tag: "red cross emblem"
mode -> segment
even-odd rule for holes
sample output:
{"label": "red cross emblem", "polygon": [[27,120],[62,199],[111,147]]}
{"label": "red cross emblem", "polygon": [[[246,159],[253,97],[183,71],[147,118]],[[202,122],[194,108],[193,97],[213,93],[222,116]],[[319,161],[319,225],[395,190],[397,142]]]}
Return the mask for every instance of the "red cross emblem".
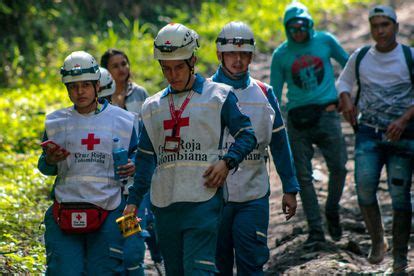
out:
{"label": "red cross emblem", "polygon": [[89,133],[87,139],[81,139],[81,144],[83,145],[87,145],[87,150],[94,150],[94,145],[99,144],[100,144],[100,139],[98,138],[95,139],[93,133]]}
{"label": "red cross emblem", "polygon": [[78,218],[79,222],[82,218],[82,217],[79,213],[76,217],[77,220]]}
{"label": "red cross emblem", "polygon": [[[175,121],[172,119],[168,120],[164,120],[163,125],[164,123],[164,129],[166,130],[173,129],[174,127],[174,126],[176,127],[176,131],[175,136],[179,137],[180,135],[180,128],[182,127],[189,126],[189,117],[185,117],[183,118],[179,118],[178,120],[178,124],[175,126]],[[177,116],[179,111],[175,111]]]}

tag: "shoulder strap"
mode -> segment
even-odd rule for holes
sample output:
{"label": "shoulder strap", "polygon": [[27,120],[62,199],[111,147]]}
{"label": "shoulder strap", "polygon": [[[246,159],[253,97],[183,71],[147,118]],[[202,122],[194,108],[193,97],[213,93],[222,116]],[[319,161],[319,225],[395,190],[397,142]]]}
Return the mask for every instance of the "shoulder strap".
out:
{"label": "shoulder strap", "polygon": [[361,88],[360,78],[359,74],[359,70],[360,64],[363,58],[367,53],[371,47],[372,46],[368,45],[361,48],[361,49],[358,53],[356,58],[355,69],[355,73],[358,89],[357,88],[357,93],[355,99],[355,103],[354,101],[355,106],[356,106],[359,100]]}
{"label": "shoulder strap", "polygon": [[255,80],[258,85],[261,89],[263,93],[267,98],[268,95],[267,88],[265,84],[262,82],[258,80]]}
{"label": "shoulder strap", "polygon": [[412,53],[410,47],[406,45],[402,45],[402,47],[405,58],[406,63],[408,68],[411,81],[411,82],[414,87],[414,83],[413,66],[413,60]]}

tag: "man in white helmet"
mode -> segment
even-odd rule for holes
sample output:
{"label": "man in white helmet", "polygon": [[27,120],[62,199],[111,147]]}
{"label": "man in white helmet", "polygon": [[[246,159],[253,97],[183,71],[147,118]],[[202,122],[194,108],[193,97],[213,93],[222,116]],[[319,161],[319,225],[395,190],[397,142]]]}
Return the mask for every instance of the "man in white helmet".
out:
{"label": "man in white helmet", "polygon": [[[237,275],[263,275],[263,266],[269,258],[269,250],[267,246],[267,231],[269,220],[269,199],[270,189],[269,176],[266,168],[267,154],[266,149],[270,145],[274,163],[282,181],[284,193],[282,203],[282,208],[287,220],[296,214],[296,195],[299,190],[299,185],[296,178],[294,166],[286,131],[276,98],[271,87],[249,76],[249,68],[255,48],[255,40],[251,30],[244,22],[230,22],[223,27],[216,41],[218,59],[221,63],[217,71],[212,77],[213,81],[227,84],[233,87],[242,110],[250,117],[257,139],[257,146],[245,159],[237,172],[228,176],[226,186],[228,192],[227,199],[220,228],[217,249],[217,264],[221,275],[233,275],[234,254],[236,256]],[[233,144],[234,139],[230,136],[225,148]]]}
{"label": "man in white helmet", "polygon": [[[117,137],[123,147],[129,149],[129,157],[133,158],[137,143],[137,137],[134,127],[134,116],[127,112],[104,101],[98,101],[100,71],[95,59],[88,53],[81,51],[70,53],[61,69],[62,80],[74,105],[68,108],[61,109],[47,115],[45,124],[44,143],[42,143],[44,150],[38,162],[38,168],[44,175],[56,175],[52,196],[54,203],[46,212],[44,221],[46,226],[45,239],[47,258],[47,275],[108,275],[123,271],[123,254],[122,250],[124,241],[115,219],[121,216],[126,202],[121,198],[121,184],[119,180],[115,180],[112,153],[112,140]],[[135,167],[130,159],[127,164],[116,169],[121,176],[133,175]]]}
{"label": "man in white helmet", "polygon": [[[205,80],[202,76],[194,73],[195,57],[194,52],[198,46],[198,36],[194,31],[180,24],[169,24],[159,31],[154,43],[154,57],[158,60],[169,86],[145,101],[142,110],[143,129],[140,135],[137,157],[137,167],[134,184],[130,191],[127,208],[124,213],[134,212],[151,184],[151,200],[156,218],[158,235],[167,275],[214,275],[217,271],[215,264],[215,256],[218,226],[223,202],[222,186],[230,170],[235,169],[254,147],[256,142],[249,118],[241,113],[236,103],[237,99],[229,86]],[[223,156],[221,145],[225,139],[226,127],[235,138],[235,142]]]}

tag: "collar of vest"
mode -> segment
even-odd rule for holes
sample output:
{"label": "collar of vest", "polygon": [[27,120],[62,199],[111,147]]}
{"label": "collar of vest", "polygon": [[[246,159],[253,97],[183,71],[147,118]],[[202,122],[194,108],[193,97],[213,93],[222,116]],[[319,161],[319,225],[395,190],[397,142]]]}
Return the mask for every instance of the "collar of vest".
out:
{"label": "collar of vest", "polygon": [[221,65],[220,65],[218,69],[214,75],[212,76],[212,80],[216,82],[223,83],[231,86],[236,89],[243,89],[247,88],[250,84],[250,77],[249,70],[242,78],[238,79],[232,79],[230,78],[225,74],[223,69]]}
{"label": "collar of vest", "polygon": [[[204,81],[205,83],[205,78],[198,74],[195,74],[195,80],[193,85],[191,89],[192,90],[197,93],[200,94],[202,94],[203,87]],[[170,93],[174,94],[178,92],[174,92],[170,84],[169,86],[163,91],[161,98],[165,97],[166,96]]]}

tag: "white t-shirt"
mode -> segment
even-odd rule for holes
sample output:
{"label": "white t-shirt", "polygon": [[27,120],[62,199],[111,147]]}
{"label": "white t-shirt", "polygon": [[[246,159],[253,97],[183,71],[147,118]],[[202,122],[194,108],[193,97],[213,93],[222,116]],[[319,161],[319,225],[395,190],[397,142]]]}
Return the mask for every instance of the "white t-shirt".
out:
{"label": "white t-shirt", "polygon": [[[402,115],[410,106],[414,105],[414,93],[401,43],[396,48],[389,52],[385,53],[379,52],[375,47],[371,47],[360,63],[359,72],[361,87],[360,98],[358,104],[358,108],[361,112],[361,117],[360,122],[382,128],[386,128],[391,122]],[[339,94],[345,92],[350,93],[356,80],[355,69],[356,58],[361,48],[353,53],[339,77],[336,84],[337,88]],[[414,55],[413,49],[411,49],[412,55]]]}

